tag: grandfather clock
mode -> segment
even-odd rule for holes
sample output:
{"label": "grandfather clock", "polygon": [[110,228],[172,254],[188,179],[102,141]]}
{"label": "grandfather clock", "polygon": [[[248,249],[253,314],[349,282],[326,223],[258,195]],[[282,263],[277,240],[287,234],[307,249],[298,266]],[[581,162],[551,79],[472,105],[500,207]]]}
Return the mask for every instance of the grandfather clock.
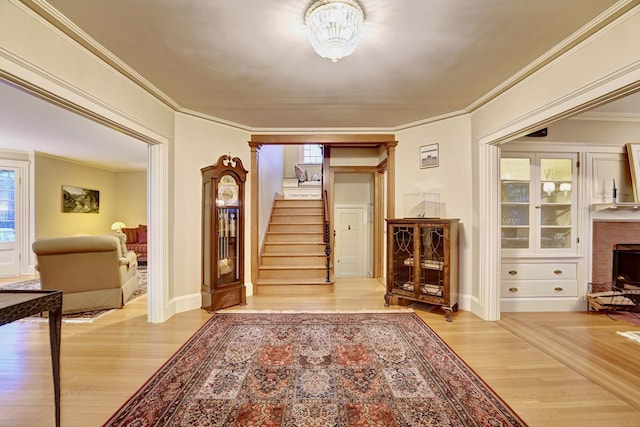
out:
{"label": "grandfather clock", "polygon": [[239,304],[246,304],[246,290],[244,282],[244,187],[247,173],[238,157],[231,158],[230,155],[222,155],[215,164],[201,169],[202,177],[202,284],[201,288],[202,308],[209,312]]}

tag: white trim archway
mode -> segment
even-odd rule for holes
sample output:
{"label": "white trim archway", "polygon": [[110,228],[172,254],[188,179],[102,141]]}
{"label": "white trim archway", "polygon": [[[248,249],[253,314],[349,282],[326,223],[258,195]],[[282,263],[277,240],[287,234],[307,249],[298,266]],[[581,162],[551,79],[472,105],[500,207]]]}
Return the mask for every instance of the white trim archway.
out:
{"label": "white trim archway", "polygon": [[500,320],[500,296],[499,292],[501,255],[500,250],[499,193],[500,195],[499,173],[500,145],[509,141],[525,135],[533,130],[543,128],[557,121],[585,111],[640,90],[640,64],[636,64],[635,70],[615,75],[605,81],[594,83],[569,93],[556,102],[551,103],[478,138],[479,204],[479,223],[478,266],[480,295],[475,312],[486,320]]}

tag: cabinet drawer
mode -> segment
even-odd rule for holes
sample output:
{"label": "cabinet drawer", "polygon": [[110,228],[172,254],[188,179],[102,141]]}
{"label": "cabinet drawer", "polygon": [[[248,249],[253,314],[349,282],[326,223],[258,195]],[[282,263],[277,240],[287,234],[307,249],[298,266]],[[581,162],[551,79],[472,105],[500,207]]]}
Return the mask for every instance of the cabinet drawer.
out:
{"label": "cabinet drawer", "polygon": [[533,297],[563,297],[561,296],[572,297],[577,296],[578,284],[576,280],[518,280],[516,281],[506,280],[501,282],[501,298],[508,298]]}
{"label": "cabinet drawer", "polygon": [[501,266],[501,280],[542,280],[565,279],[576,279],[576,275],[577,267],[575,263],[503,263]]}

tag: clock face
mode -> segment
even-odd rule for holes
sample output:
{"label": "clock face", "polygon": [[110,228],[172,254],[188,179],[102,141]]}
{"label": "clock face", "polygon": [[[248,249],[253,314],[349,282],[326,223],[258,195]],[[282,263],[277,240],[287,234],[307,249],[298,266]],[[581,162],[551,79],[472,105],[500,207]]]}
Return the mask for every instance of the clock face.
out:
{"label": "clock face", "polygon": [[223,201],[225,206],[238,206],[238,197],[239,187],[234,178],[228,175],[226,175],[221,178],[218,188],[218,199]]}
{"label": "clock face", "polygon": [[222,197],[225,202],[228,202],[234,198],[234,194],[233,190],[228,187],[226,187],[222,189]]}

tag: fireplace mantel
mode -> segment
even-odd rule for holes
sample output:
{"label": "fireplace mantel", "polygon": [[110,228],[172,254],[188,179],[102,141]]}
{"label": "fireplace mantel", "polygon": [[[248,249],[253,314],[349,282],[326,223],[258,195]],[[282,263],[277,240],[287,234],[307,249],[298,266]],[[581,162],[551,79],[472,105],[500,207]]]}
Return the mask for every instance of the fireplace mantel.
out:
{"label": "fireplace mantel", "polygon": [[622,202],[620,203],[598,203],[593,205],[593,210],[597,212],[597,211],[601,211],[605,210],[609,211],[622,210],[631,210],[631,211],[640,209],[640,203],[630,202]]}

